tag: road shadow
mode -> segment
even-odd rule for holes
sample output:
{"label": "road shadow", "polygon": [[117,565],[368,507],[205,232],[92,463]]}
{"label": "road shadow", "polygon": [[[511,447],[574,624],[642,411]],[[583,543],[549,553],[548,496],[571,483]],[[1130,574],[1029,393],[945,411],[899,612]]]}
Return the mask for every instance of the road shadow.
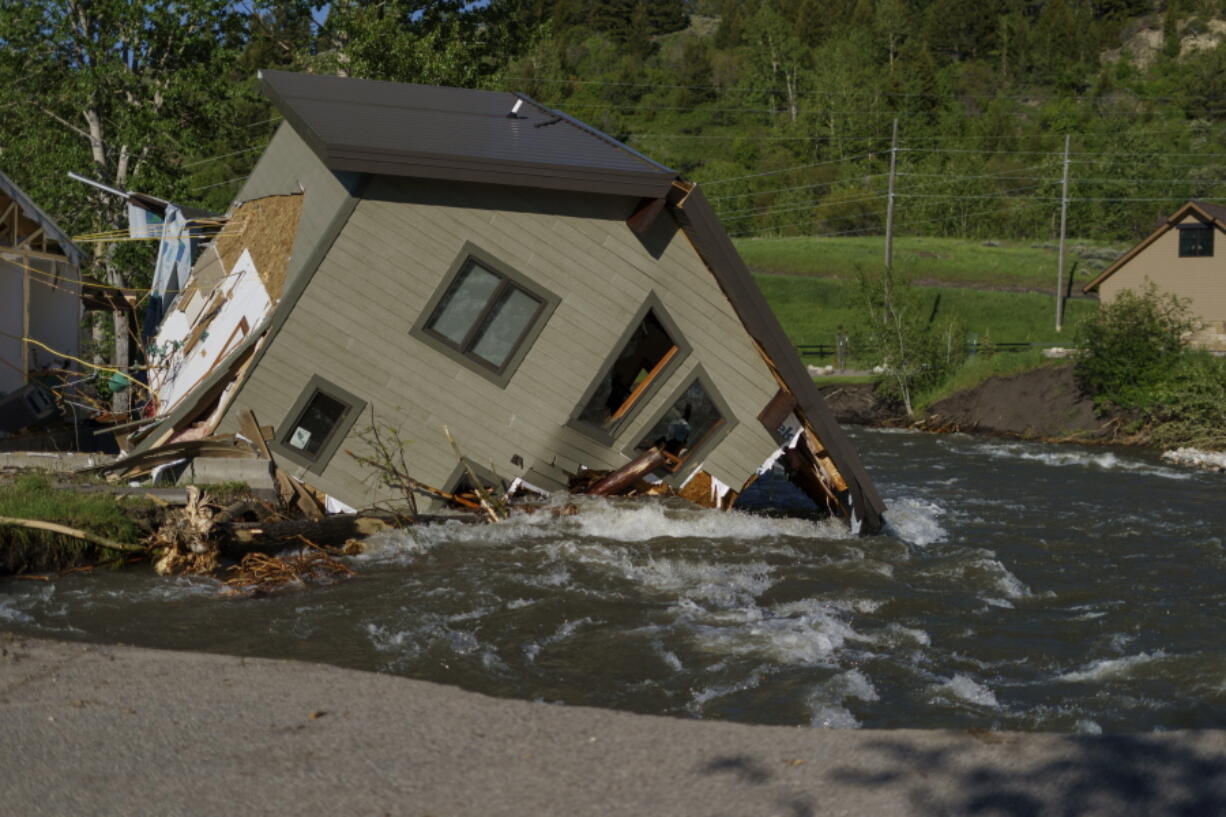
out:
{"label": "road shadow", "polygon": [[[870,755],[859,763],[840,766],[829,771],[827,781],[837,786],[870,788],[877,797],[887,792],[909,805],[908,813],[923,817],[1163,817],[1226,817],[1226,754],[1204,752],[1184,738],[1136,735],[1058,737],[1040,756],[1023,750],[1027,737],[986,732],[939,746],[928,740],[884,739],[861,744],[857,757]],[[975,751],[977,742],[996,744],[990,752]]]}

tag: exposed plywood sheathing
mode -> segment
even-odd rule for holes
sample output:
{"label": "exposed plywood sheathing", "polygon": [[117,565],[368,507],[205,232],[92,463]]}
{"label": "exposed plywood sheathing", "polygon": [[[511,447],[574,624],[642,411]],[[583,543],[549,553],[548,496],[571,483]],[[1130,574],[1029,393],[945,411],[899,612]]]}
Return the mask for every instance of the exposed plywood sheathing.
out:
{"label": "exposed plywood sheathing", "polygon": [[214,242],[213,249],[221,259],[223,275],[230,273],[245,248],[250,252],[255,266],[271,300],[277,302],[283,293],[290,258],[302,210],[304,195],[298,194],[268,196],[241,203],[232,213],[226,229]]}

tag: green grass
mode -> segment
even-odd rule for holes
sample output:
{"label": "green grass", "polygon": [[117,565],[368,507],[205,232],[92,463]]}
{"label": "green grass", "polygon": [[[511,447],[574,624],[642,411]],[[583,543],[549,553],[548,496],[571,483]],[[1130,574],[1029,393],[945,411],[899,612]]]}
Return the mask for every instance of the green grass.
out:
{"label": "green grass", "polygon": [[[990,338],[993,343],[1022,342],[1072,345],[1072,328],[1080,318],[1092,313],[1098,307],[1095,301],[1073,300],[1066,303],[1064,332],[1056,333],[1054,329],[1054,298],[1037,293],[1008,292],[940,287],[917,287],[936,309],[936,320],[941,323],[954,317],[982,342]],[[759,275],[755,278],[793,344],[833,344],[840,325],[849,331],[859,319],[853,284],[848,281],[793,276]]]}
{"label": "green grass", "polygon": [[[1001,242],[1001,246],[985,246],[982,241],[942,238],[902,237],[895,240],[894,267],[918,282],[937,282],[964,286],[1055,290],[1057,275],[1057,254],[1054,242],[1032,241]],[[737,239],[735,244],[743,259],[758,274],[828,277],[854,280],[858,268],[871,271],[880,268],[883,262],[884,239],[879,237],[817,238],[798,237],[771,239]],[[1077,240],[1068,242],[1068,268],[1074,276],[1075,292],[1109,264],[1114,255],[1124,251],[1125,247],[1098,242]]]}
{"label": "green grass", "polygon": [[[143,533],[130,513],[126,512],[114,495],[107,492],[78,492],[56,488],[47,476],[39,474],[25,474],[17,477],[10,485],[0,486],[0,516],[49,521],[84,530],[121,543],[136,544]],[[48,532],[8,525],[0,525],[0,573],[14,573],[65,568],[99,557],[109,558],[115,554],[101,554],[96,546],[78,539]]]}

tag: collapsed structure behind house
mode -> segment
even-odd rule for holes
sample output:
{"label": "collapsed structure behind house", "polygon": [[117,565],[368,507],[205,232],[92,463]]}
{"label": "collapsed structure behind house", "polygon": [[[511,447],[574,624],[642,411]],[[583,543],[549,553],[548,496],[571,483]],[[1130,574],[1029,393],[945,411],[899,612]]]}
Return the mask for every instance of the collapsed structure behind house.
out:
{"label": "collapsed structure behind house", "polygon": [[[165,357],[151,377],[158,420],[134,436],[135,452],[237,428],[241,411],[273,425],[268,446],[305,481],[350,505],[365,506],[383,497],[362,464],[345,452],[367,453],[361,431],[373,422],[402,436],[415,479],[453,491],[473,473],[511,478],[538,491],[562,490],[581,469],[616,470],[649,449],[660,452],[652,474],[703,505],[728,508],[760,470],[779,460],[813,500],[867,531],[879,528],[884,507],[850,443],[834,420],[698,186],[589,127],[520,95],[269,72],[261,83],[286,119],[245,184],[221,234],[197,262],[187,286],[163,323],[155,349]],[[459,466],[443,428],[448,427],[471,457],[468,470]]]}
{"label": "collapsed structure behind house", "polygon": [[78,355],[80,322],[82,314],[80,271],[82,253],[48,216],[6,176],[0,173],[0,310],[0,393],[12,392],[29,382],[31,374],[43,369],[59,369],[71,364],[64,357]]}

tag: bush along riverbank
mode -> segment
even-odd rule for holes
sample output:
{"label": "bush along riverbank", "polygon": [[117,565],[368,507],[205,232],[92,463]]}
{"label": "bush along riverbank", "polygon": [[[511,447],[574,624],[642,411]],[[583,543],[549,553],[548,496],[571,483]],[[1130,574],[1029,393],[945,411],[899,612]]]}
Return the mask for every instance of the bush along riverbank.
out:
{"label": "bush along riverbank", "polygon": [[1196,327],[1182,302],[1151,287],[1140,293],[1126,292],[1078,325],[1074,362],[1063,363],[1032,357],[1000,355],[963,364],[915,398],[909,415],[888,376],[869,384],[832,385],[821,389],[841,422],[888,426],[909,426],[925,430],[981,432],[1030,439],[1135,445],[1184,451],[1175,461],[1206,468],[1220,468],[1222,457],[1212,453],[1226,451],[1226,360],[1189,347],[1186,340]]}

